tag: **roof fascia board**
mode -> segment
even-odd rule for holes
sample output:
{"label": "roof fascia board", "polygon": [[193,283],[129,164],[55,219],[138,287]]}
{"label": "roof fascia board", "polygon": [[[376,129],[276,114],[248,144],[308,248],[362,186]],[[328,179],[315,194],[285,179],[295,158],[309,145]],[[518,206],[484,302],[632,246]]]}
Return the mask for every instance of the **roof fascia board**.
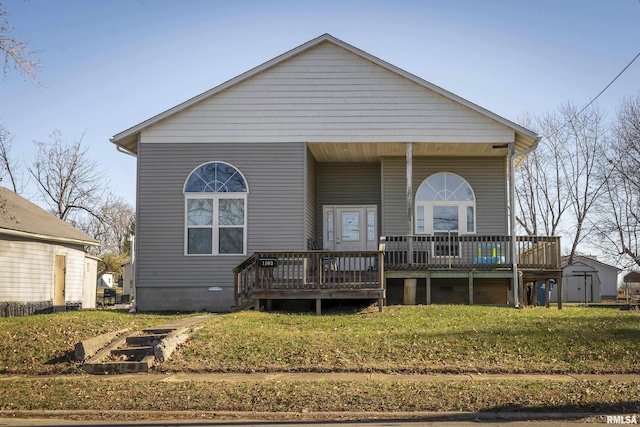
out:
{"label": "roof fascia board", "polygon": [[97,241],[90,241],[68,238],[53,236],[46,235],[2,228],[0,228],[0,234],[12,235],[13,236],[30,238],[32,239],[46,241],[66,243],[70,243],[83,245],[96,246],[101,246]]}
{"label": "roof fascia board", "polygon": [[[574,257],[574,265],[578,262],[593,268],[593,264],[601,266],[618,271],[618,272],[622,271],[621,269],[615,266],[610,265],[595,259],[590,258],[579,255],[578,255]],[[567,266],[569,266],[568,263]]]}

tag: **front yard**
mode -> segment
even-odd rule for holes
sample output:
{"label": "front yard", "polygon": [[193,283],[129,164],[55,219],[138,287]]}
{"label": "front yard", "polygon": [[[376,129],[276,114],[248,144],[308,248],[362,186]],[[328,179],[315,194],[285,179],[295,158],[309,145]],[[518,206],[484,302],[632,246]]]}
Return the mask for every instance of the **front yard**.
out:
{"label": "front yard", "polygon": [[[211,316],[174,357],[156,368],[160,372],[349,372],[427,373],[640,373],[640,312],[600,308],[524,309],[466,306],[386,307],[384,314],[372,309],[353,314],[311,315],[247,312]],[[168,414],[157,410],[188,411],[180,417],[199,416],[197,411],[214,411],[200,416],[212,417],[215,411],[282,411],[290,413],[373,411],[496,411],[632,413],[640,411],[640,385],[631,381],[586,380],[572,382],[507,379],[491,381],[370,380],[277,381],[239,380],[168,382],[129,381],[115,377],[97,380],[87,375],[64,376],[80,373],[79,365],[71,359],[74,343],[97,334],[127,327],[135,329],[168,321],[180,315],[133,314],[111,311],[93,311],[0,319],[0,409],[3,414],[19,415],[27,410],[85,410],[85,418],[127,418],[114,412],[94,412],[97,408],[107,411],[152,411],[147,418]],[[5,377],[11,374],[59,374],[63,377],[27,379]]]}
{"label": "front yard", "polygon": [[213,317],[204,324],[204,328],[193,336],[191,344],[160,369],[169,371],[248,372],[279,371],[441,373],[482,372],[487,373],[640,373],[640,312],[596,308],[536,309],[516,310],[509,308],[470,306],[432,306],[388,306],[382,314],[372,310],[350,315],[333,315],[323,316],[246,312]]}

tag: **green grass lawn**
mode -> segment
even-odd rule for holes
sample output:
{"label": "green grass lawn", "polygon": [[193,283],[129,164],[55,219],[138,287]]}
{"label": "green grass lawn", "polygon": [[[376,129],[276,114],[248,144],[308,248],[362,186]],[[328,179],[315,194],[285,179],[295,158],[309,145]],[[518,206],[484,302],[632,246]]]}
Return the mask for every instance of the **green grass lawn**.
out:
{"label": "green grass lawn", "polygon": [[75,344],[83,340],[108,332],[128,328],[136,330],[168,321],[180,316],[174,315],[142,314],[132,314],[125,311],[76,311],[21,317],[0,318],[0,374],[24,374],[39,375],[78,372],[79,366],[72,358]]}
{"label": "green grass lawn", "polygon": [[381,314],[372,310],[350,315],[296,315],[255,312],[246,312],[212,317],[192,338],[191,344],[160,369],[170,371],[227,371],[231,372],[278,371],[334,371],[428,373],[478,372],[495,373],[640,373],[640,313],[600,308],[535,309],[515,310],[511,308],[468,306],[432,306],[390,306]]}
{"label": "green grass lawn", "polygon": [[[527,309],[463,306],[386,307],[383,314],[371,308],[355,314],[322,315],[245,312],[212,316],[172,358],[156,368],[160,372],[263,372],[272,371],[305,372],[346,372],[458,373],[462,372],[513,373],[640,373],[640,312],[601,308]],[[151,411],[147,417],[168,416],[167,410],[188,411],[175,417],[216,417],[215,411],[284,411],[288,413],[370,411],[495,411],[634,413],[640,412],[640,385],[630,381],[583,380],[570,382],[537,380],[451,381],[399,380],[257,381],[253,379],[205,382],[128,382],[115,377],[99,379],[77,376],[72,378],[0,379],[0,409],[7,416],[21,416],[23,410],[88,410],[86,418],[104,419],[127,416],[114,413],[117,409]],[[135,330],[162,323],[183,315],[146,314],[111,311],[90,311],[0,319],[0,374],[29,374],[34,375],[80,373],[79,364],[71,359],[75,343],[98,334],[127,327]],[[196,411],[214,411],[205,416]]]}
{"label": "green grass lawn", "polygon": [[[214,316],[204,322],[188,343],[170,360],[157,368],[162,371],[211,372],[264,372],[275,371],[439,373],[443,372],[526,373],[640,373],[640,312],[613,309],[572,307],[561,310],[540,308],[520,310],[509,308],[470,306],[433,306],[388,306],[383,313],[368,309],[355,314],[326,315],[265,313],[252,311]],[[99,334],[124,328],[136,330],[173,319],[178,316],[114,311],[82,311],[0,319],[0,374],[45,374],[77,372],[78,366],[71,358],[75,343]]]}
{"label": "green grass lawn", "polygon": [[616,383],[603,381],[561,382],[529,381],[451,381],[445,382],[411,381],[261,381],[167,382],[131,382],[112,379],[97,382],[76,377],[72,379],[17,380],[9,383],[0,380],[0,411],[46,410],[95,410],[95,418],[107,418],[110,411],[157,411],[155,417],[167,418],[170,411],[191,411],[192,418],[206,417],[196,411],[299,412],[400,412],[419,411],[440,412],[444,411],[541,412],[596,412],[605,414],[634,413],[640,410],[640,385],[632,382]]}

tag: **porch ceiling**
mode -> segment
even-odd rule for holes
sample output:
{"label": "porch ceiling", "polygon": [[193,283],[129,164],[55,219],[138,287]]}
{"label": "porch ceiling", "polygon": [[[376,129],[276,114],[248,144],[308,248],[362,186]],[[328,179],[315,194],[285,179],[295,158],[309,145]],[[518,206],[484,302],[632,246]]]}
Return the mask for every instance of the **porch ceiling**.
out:
{"label": "porch ceiling", "polygon": [[[405,142],[389,143],[364,143],[360,142],[344,143],[325,143],[309,142],[308,146],[315,159],[320,162],[354,162],[377,161],[382,157],[404,157],[406,153],[406,146]],[[413,143],[412,153],[414,157],[429,156],[448,156],[471,157],[483,156],[504,157],[508,152],[507,148],[493,148],[496,143]]]}

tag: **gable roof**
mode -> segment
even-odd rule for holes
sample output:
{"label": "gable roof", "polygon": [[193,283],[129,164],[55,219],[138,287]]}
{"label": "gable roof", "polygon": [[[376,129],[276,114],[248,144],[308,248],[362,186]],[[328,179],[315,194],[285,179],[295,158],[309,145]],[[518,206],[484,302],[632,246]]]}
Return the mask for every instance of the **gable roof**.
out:
{"label": "gable roof", "polygon": [[116,146],[137,155],[137,142],[139,133],[161,121],[250,78],[326,42],[331,43],[355,55],[440,95],[449,100],[459,104],[487,117],[507,127],[515,132],[516,152],[535,146],[539,138],[537,134],[469,101],[427,81],[346,43],[328,34],[324,34],[250,70],[224,83],[194,97],[180,104],[115,135],[111,140]]}
{"label": "gable roof", "polygon": [[[615,266],[610,265],[600,261],[595,256],[581,255],[574,255],[574,261],[573,265],[580,263],[584,265],[587,265],[593,268],[594,265],[618,271],[618,272],[623,270]],[[569,256],[562,256],[562,268],[568,267]]]}
{"label": "gable roof", "polygon": [[640,271],[631,271],[624,276],[623,282],[628,283],[639,283],[640,281]]}
{"label": "gable roof", "polygon": [[48,241],[62,242],[86,245],[99,246],[99,242],[69,224],[12,191],[0,186],[0,234],[12,235]]}

